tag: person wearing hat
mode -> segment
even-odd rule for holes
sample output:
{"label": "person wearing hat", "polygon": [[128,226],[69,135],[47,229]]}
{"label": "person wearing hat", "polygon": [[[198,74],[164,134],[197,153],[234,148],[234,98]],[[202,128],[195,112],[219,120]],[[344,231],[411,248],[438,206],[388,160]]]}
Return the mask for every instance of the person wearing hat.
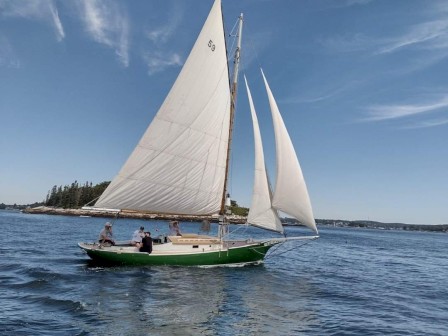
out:
{"label": "person wearing hat", "polygon": [[112,224],[110,222],[106,222],[105,225],[105,226],[100,233],[99,238],[99,242],[100,244],[104,244],[107,243],[111,245],[115,245],[115,242],[113,238],[112,228]]}
{"label": "person wearing hat", "polygon": [[172,221],[169,223],[170,235],[173,236],[182,236],[182,234],[181,234],[178,221]]}
{"label": "person wearing hat", "polygon": [[131,245],[135,246],[138,248],[142,247],[141,246],[142,238],[145,237],[144,231],[144,227],[142,225],[138,230],[134,231],[133,235],[131,239]]}

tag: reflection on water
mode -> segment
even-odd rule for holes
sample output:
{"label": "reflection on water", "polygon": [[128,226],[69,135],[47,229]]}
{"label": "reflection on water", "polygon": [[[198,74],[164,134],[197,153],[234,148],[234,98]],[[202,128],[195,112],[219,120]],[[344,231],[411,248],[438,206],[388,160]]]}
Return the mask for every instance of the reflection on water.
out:
{"label": "reflection on water", "polygon": [[152,285],[146,283],[146,288],[150,293],[142,302],[141,312],[147,315],[149,324],[162,335],[168,335],[203,334],[212,335],[216,334],[209,327],[209,322],[219,311],[223,298],[223,290],[226,285],[226,278],[222,272],[208,269],[192,268],[176,268],[168,267],[158,272],[154,273]]}
{"label": "reflection on water", "polygon": [[[220,332],[211,328],[210,321],[220,313],[224,296],[227,278],[222,270],[195,268],[167,267],[121,268],[106,268],[86,269],[94,275],[90,280],[85,295],[88,299],[83,306],[94,314],[98,320],[107,324],[110,334],[119,335],[140,333],[145,334],[150,330],[151,334],[164,335],[216,335]],[[93,331],[88,325],[84,325],[82,329]]]}
{"label": "reflection on water", "polygon": [[[287,333],[299,328],[303,329],[315,320],[310,304],[311,288],[305,279],[298,277],[283,278],[273,275],[263,266],[251,266],[243,268],[158,267],[132,268],[87,268],[86,272],[92,273],[85,295],[84,309],[101,324],[107,324],[110,334],[118,335],[139,332],[143,335],[149,331],[153,334],[162,335],[244,335],[264,333]],[[82,329],[92,331],[90,319],[88,324],[83,325]]]}
{"label": "reflection on water", "polygon": [[248,308],[248,318],[242,321],[242,326],[243,331],[248,330],[254,333],[273,334],[277,333],[284,334],[294,330],[303,330],[316,320],[309,301],[312,293],[312,289],[306,279],[302,278],[279,278],[266,271],[265,273],[264,280],[256,282],[253,289],[257,296],[249,295],[243,293],[243,297],[245,304]]}
{"label": "reflection on water", "polygon": [[[255,266],[243,268],[203,268],[195,267],[93,268],[87,264],[84,268],[84,283],[79,283],[76,289],[72,290],[71,297],[82,297],[80,302],[67,302],[55,307],[57,294],[46,285],[40,286],[25,284],[28,291],[42,290],[48,294],[36,298],[33,302],[48,311],[47,305],[56,310],[65,309],[67,313],[77,318],[76,327],[87,332],[95,333],[105,329],[109,335],[137,334],[146,335],[150,330],[153,335],[245,335],[272,332],[288,333],[300,326],[306,326],[313,318],[309,306],[310,288],[306,281],[298,277],[283,278],[273,275],[263,266]],[[36,270],[34,275],[45,276],[42,271]],[[299,292],[300,299],[296,300]]]}

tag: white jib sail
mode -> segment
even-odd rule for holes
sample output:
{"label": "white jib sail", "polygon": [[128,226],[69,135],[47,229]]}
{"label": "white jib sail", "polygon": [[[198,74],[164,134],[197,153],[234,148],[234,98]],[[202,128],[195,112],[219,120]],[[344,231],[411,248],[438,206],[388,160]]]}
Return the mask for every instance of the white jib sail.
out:
{"label": "white jib sail", "polygon": [[218,212],[220,208],[224,185],[227,145],[229,133],[230,97],[228,69],[220,0],[216,0],[191,52],[170,92],[137,146],[121,170],[94,206],[101,207],[140,210],[160,213],[179,214],[210,214]]}
{"label": "white jib sail", "polygon": [[264,74],[262,70],[262,73],[268,96],[273,120],[276,145],[277,169],[277,173],[275,189],[272,202],[273,207],[294,217],[317,233],[317,229],[314,218],[310,200],[305,182],[299,162],[294,148],[277,105]]}
{"label": "white jib sail", "polygon": [[247,93],[252,117],[254,134],[255,156],[255,164],[254,181],[252,201],[247,220],[249,224],[271,230],[283,232],[283,227],[279,218],[276,210],[272,208],[271,199],[271,193],[266,172],[263,149],[262,140],[257,117],[251,94],[246,77],[244,77],[246,85]]}

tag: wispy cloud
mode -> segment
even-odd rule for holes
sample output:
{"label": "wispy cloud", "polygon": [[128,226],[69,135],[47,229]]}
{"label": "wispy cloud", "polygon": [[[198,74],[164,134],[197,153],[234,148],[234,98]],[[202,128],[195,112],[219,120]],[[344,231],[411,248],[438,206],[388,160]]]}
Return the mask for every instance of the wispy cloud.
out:
{"label": "wispy cloud", "polygon": [[[335,81],[332,87],[322,87],[322,85],[316,86],[311,86],[308,89],[309,93],[300,93],[302,94],[286,98],[281,100],[282,103],[290,104],[305,103],[307,104],[312,103],[318,103],[324,101],[330,100],[337,97],[342,95],[346,92],[351,90],[356,87],[361,85],[363,81],[357,80],[353,80],[341,84]],[[303,89],[298,89],[297,92],[303,92]]]}
{"label": "wispy cloud", "polygon": [[81,8],[82,12],[81,15],[85,25],[86,30],[93,40],[115,50],[115,52],[122,64],[126,67],[129,65],[129,19],[123,10],[115,3],[109,1],[97,0],[83,0]]}
{"label": "wispy cloud", "polygon": [[327,100],[332,98],[336,96],[344,90],[343,88],[339,88],[329,92],[328,92],[318,95],[310,96],[306,97],[300,96],[289,97],[281,100],[282,103],[288,104],[309,103],[315,103]]}
{"label": "wispy cloud", "polygon": [[374,1],[375,0],[340,0],[336,1],[329,1],[320,3],[321,8],[328,9],[337,9],[350,7],[357,6],[363,6],[368,4]]}
{"label": "wispy cloud", "polygon": [[[271,47],[271,44],[274,38],[274,34],[269,30],[260,31],[260,30],[255,31],[251,31],[249,26],[246,35],[244,35],[247,42],[243,51],[242,63],[241,64],[241,70],[243,71],[247,68],[249,68],[251,64],[255,62],[260,64],[259,55],[262,55],[265,51],[267,49]],[[234,43],[228,45],[229,49],[228,55],[229,61],[233,62],[233,59],[236,46],[236,39]],[[232,49],[229,48],[232,47]]]}
{"label": "wispy cloud", "polygon": [[148,75],[152,75],[158,72],[164,71],[166,68],[174,66],[182,66],[183,62],[180,56],[176,53],[164,54],[157,52],[153,53],[147,53],[142,56],[148,68]]}
{"label": "wispy cloud", "polygon": [[145,36],[151,41],[156,44],[161,43],[166,43],[174,33],[182,20],[183,16],[183,12],[179,6],[175,6],[171,11],[167,23],[164,25],[156,28],[146,29]]}
{"label": "wispy cloud", "polygon": [[338,35],[324,38],[320,38],[318,41],[321,45],[333,52],[349,53],[350,52],[366,51],[374,47],[379,42],[361,33],[357,33],[351,34]]}
{"label": "wispy cloud", "polygon": [[346,4],[347,6],[358,5],[365,5],[373,1],[374,0],[346,0]]}
{"label": "wispy cloud", "polygon": [[143,31],[147,41],[146,51],[142,51],[142,58],[148,69],[148,75],[152,75],[164,71],[168,68],[173,67],[177,67],[183,65],[184,61],[178,52],[170,50],[171,45],[168,43],[172,38],[183,18],[184,14],[183,7],[177,4],[170,12],[170,14],[165,24],[157,27],[152,27]]}
{"label": "wispy cloud", "polygon": [[413,129],[424,128],[435,127],[443,125],[448,124],[448,119],[438,119],[434,120],[431,120],[423,121],[411,124],[411,125],[405,126],[402,128],[407,129]]}
{"label": "wispy cloud", "polygon": [[4,36],[0,34],[0,67],[13,68],[20,68],[20,61],[16,56],[14,51],[8,39]]}
{"label": "wispy cloud", "polygon": [[379,54],[391,53],[407,47],[419,47],[425,49],[444,49],[448,47],[448,18],[444,19],[426,22],[412,26],[407,32],[402,35],[395,37],[384,43],[384,45],[376,52]]}
{"label": "wispy cloud", "polygon": [[58,41],[60,41],[65,37],[65,33],[57,10],[56,7],[52,6],[51,5],[50,9],[53,22],[54,26],[56,30],[57,36]]}
{"label": "wispy cloud", "polygon": [[[429,3],[425,11],[414,16],[420,20],[411,23],[401,17],[397,17],[393,24],[389,24],[388,29],[388,33],[380,36],[375,36],[361,31],[330,36],[325,37],[318,40],[319,43],[332,52],[346,53],[349,52],[362,52],[371,56],[392,54],[404,50],[420,51],[420,53],[412,56],[414,60],[411,71],[418,66],[425,67],[435,63],[448,56],[448,11],[445,2],[438,2],[434,1]],[[344,4],[364,4],[363,0],[350,0]]]}
{"label": "wispy cloud", "polygon": [[326,48],[333,52],[339,52],[343,53],[352,52],[367,52],[373,55],[390,54],[406,48],[411,48],[422,50],[432,50],[445,51],[448,47],[448,18],[421,23],[414,25],[406,29],[404,33],[393,36],[379,38],[366,35],[360,32],[354,33],[349,33],[342,35],[337,35],[319,39],[318,42]]}
{"label": "wispy cloud", "polygon": [[57,40],[60,41],[65,38],[65,32],[54,1],[50,0],[32,0],[24,1],[4,0],[0,0],[0,16],[7,17],[16,17],[41,21],[44,21],[52,25],[55,31]]}
{"label": "wispy cloud", "polygon": [[422,103],[408,104],[375,105],[368,108],[367,107],[368,117],[363,120],[366,121],[378,121],[395,119],[418,115],[431,112],[437,111],[443,108],[448,108],[448,95],[444,95]]}

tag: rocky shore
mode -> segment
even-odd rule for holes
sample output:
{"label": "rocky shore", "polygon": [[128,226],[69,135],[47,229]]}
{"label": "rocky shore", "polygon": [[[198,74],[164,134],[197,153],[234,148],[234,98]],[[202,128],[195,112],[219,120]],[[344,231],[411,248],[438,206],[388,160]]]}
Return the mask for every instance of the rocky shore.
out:
{"label": "rocky shore", "polygon": [[[35,214],[60,215],[68,216],[89,217],[99,217],[112,218],[116,216],[116,212],[102,210],[70,209],[58,208],[52,207],[41,206],[37,207],[24,209],[22,213]],[[144,213],[133,211],[123,211],[119,213],[119,217],[124,218],[128,218],[150,220],[172,220],[196,222],[200,222],[204,220],[207,220],[211,222],[219,222],[219,216],[205,216],[183,215],[184,216],[161,214]],[[242,224],[246,222],[246,217],[235,215],[231,215],[227,217],[230,223],[238,224]]]}

